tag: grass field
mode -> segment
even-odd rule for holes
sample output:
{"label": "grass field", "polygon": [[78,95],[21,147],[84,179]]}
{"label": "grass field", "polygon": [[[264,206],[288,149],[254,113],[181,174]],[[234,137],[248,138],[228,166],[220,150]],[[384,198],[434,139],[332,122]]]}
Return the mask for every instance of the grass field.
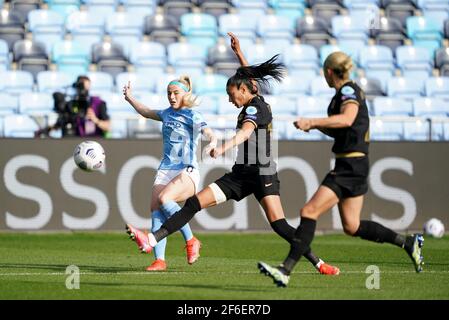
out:
{"label": "grass field", "polygon": [[[340,267],[342,272],[338,277],[320,276],[304,258],[293,272],[289,288],[276,288],[270,279],[260,274],[255,266],[259,259],[270,263],[279,263],[289,250],[287,244],[274,234],[243,234],[237,233],[215,234],[198,234],[203,243],[202,256],[196,264],[189,266],[186,261],[182,238],[177,234],[169,239],[167,255],[169,271],[160,273],[148,273],[143,270],[152,260],[152,256],[139,254],[136,245],[123,233],[26,234],[18,233],[0,233],[0,299],[233,299],[269,299],[449,299],[449,236],[442,239],[426,239],[424,249],[426,265],[424,273],[416,274],[408,256],[398,248],[387,244],[380,245],[342,235],[317,236],[313,244],[314,251],[326,260]],[[80,270],[80,290],[68,290],[65,285],[66,277],[65,270],[68,265],[77,265]],[[369,265],[377,265],[380,270],[380,290],[368,290],[365,285],[368,275],[364,272]]]}

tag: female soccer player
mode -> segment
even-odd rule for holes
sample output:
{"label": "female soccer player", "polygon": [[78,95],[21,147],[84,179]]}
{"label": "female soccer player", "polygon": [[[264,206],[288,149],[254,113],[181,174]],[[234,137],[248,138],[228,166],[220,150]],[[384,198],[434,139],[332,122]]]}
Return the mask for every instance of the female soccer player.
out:
{"label": "female soccer player", "polygon": [[[147,118],[162,122],[163,144],[163,158],[157,172],[153,187],[151,204],[152,216],[152,230],[156,231],[171,215],[180,210],[180,206],[176,203],[186,200],[197,192],[200,178],[196,156],[197,144],[202,132],[210,141],[208,148],[216,147],[216,139],[211,129],[207,125],[200,113],[192,109],[196,100],[192,95],[192,84],[189,77],[184,76],[169,83],[167,89],[168,100],[170,104],[169,108],[162,110],[153,110],[143,105],[132,96],[130,82],[123,89],[124,97],[134,108],[138,113]],[[189,264],[193,264],[198,259],[201,243],[192,233],[190,227],[187,223],[180,230],[186,242],[187,259]],[[165,254],[166,239],[155,245],[155,261],[145,270],[152,271],[166,270]]]}
{"label": "female soccer player", "polygon": [[396,245],[404,249],[412,259],[416,272],[421,272],[423,263],[422,248],[424,239],[419,233],[407,237],[400,235],[376,222],[364,220],[360,221],[360,217],[364,195],[368,189],[367,181],[369,166],[368,156],[369,138],[369,117],[364,93],[357,84],[350,80],[350,71],[352,67],[351,58],[342,52],[335,52],[328,56],[323,67],[325,78],[329,86],[335,88],[336,92],[328,108],[328,118],[300,118],[294,123],[295,127],[306,132],[312,129],[317,129],[335,139],[332,150],[336,157],[335,167],[324,179],[321,185],[312,198],[300,211],[301,219],[300,225],[295,232],[295,238],[291,245],[289,255],[279,267],[272,267],[263,262],[259,262],[258,266],[261,272],[271,277],[278,286],[286,286],[289,281],[289,275],[300,258],[310,246],[313,239],[317,220],[321,215],[337,204],[340,214],[344,230],[346,234],[381,243],[386,242]]}
{"label": "female soccer player", "polygon": [[[238,145],[238,155],[237,160],[230,173],[226,174],[194,196],[189,198],[182,209],[163,224],[159,230],[148,235],[131,226],[127,225],[128,233],[135,235],[135,240],[140,249],[144,252],[150,252],[157,243],[180,228],[202,209],[219,204],[231,199],[238,201],[254,193],[254,195],[264,209],[266,216],[275,232],[288,241],[292,241],[294,229],[286,222],[279,195],[279,182],[274,161],[271,154],[271,138],[272,118],[271,109],[261,96],[257,95],[257,88],[253,82],[254,81],[261,85],[267,84],[270,78],[280,81],[284,70],[284,66],[276,62],[277,55],[269,60],[257,66],[241,66],[237,71],[227,82],[227,90],[229,101],[242,110],[238,116],[237,125],[238,131],[234,137],[227,141],[222,146],[212,149],[210,153],[212,157],[216,158]],[[311,253],[309,248],[305,253],[321,273],[330,274],[338,274],[339,269],[326,264]]]}

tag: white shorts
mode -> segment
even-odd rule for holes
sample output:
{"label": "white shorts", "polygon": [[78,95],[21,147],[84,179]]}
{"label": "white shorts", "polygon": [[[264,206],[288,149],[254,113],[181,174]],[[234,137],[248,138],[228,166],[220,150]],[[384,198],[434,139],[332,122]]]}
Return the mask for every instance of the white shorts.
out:
{"label": "white shorts", "polygon": [[159,169],[157,172],[156,177],[155,175],[154,185],[166,185],[170,183],[173,179],[182,173],[186,173],[192,180],[194,184],[195,192],[195,193],[199,191],[200,174],[198,169],[189,166],[185,168],[177,170]]}

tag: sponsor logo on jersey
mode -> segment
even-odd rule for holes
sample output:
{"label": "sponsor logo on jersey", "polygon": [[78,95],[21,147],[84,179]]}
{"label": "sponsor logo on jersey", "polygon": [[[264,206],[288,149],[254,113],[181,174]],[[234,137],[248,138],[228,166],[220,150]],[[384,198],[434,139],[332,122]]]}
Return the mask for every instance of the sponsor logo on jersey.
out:
{"label": "sponsor logo on jersey", "polygon": [[343,95],[341,99],[343,100],[341,101],[349,100],[347,99],[352,99],[356,100],[358,98],[354,95]]}
{"label": "sponsor logo on jersey", "polygon": [[246,114],[245,119],[257,120],[257,117],[252,115],[247,115]]}
{"label": "sponsor logo on jersey", "polygon": [[355,93],[355,91],[352,87],[348,86],[344,86],[341,91],[342,94],[345,95],[351,95]]}
{"label": "sponsor logo on jersey", "polygon": [[256,108],[253,106],[249,106],[246,110],[246,114],[250,115],[254,115],[257,114],[257,108]]}

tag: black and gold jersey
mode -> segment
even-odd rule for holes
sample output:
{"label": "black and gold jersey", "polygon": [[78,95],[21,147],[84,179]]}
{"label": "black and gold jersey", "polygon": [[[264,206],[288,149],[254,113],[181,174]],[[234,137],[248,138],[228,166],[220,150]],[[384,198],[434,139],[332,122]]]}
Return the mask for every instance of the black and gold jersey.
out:
{"label": "black and gold jersey", "polygon": [[272,115],[270,106],[265,102],[263,96],[255,96],[248,105],[243,108],[239,115],[236,128],[240,130],[245,122],[251,122],[256,128],[248,140],[238,146],[238,153],[236,163],[237,164],[253,165],[261,167],[267,167],[273,165],[271,150]]}
{"label": "black and gold jersey", "polygon": [[351,81],[343,85],[335,94],[328,108],[328,116],[336,115],[340,114],[343,106],[348,103],[354,103],[358,105],[358,113],[351,127],[334,129],[329,130],[329,134],[335,139],[332,151],[335,153],[362,152],[368,155],[369,139],[369,115],[364,92],[355,82]]}

